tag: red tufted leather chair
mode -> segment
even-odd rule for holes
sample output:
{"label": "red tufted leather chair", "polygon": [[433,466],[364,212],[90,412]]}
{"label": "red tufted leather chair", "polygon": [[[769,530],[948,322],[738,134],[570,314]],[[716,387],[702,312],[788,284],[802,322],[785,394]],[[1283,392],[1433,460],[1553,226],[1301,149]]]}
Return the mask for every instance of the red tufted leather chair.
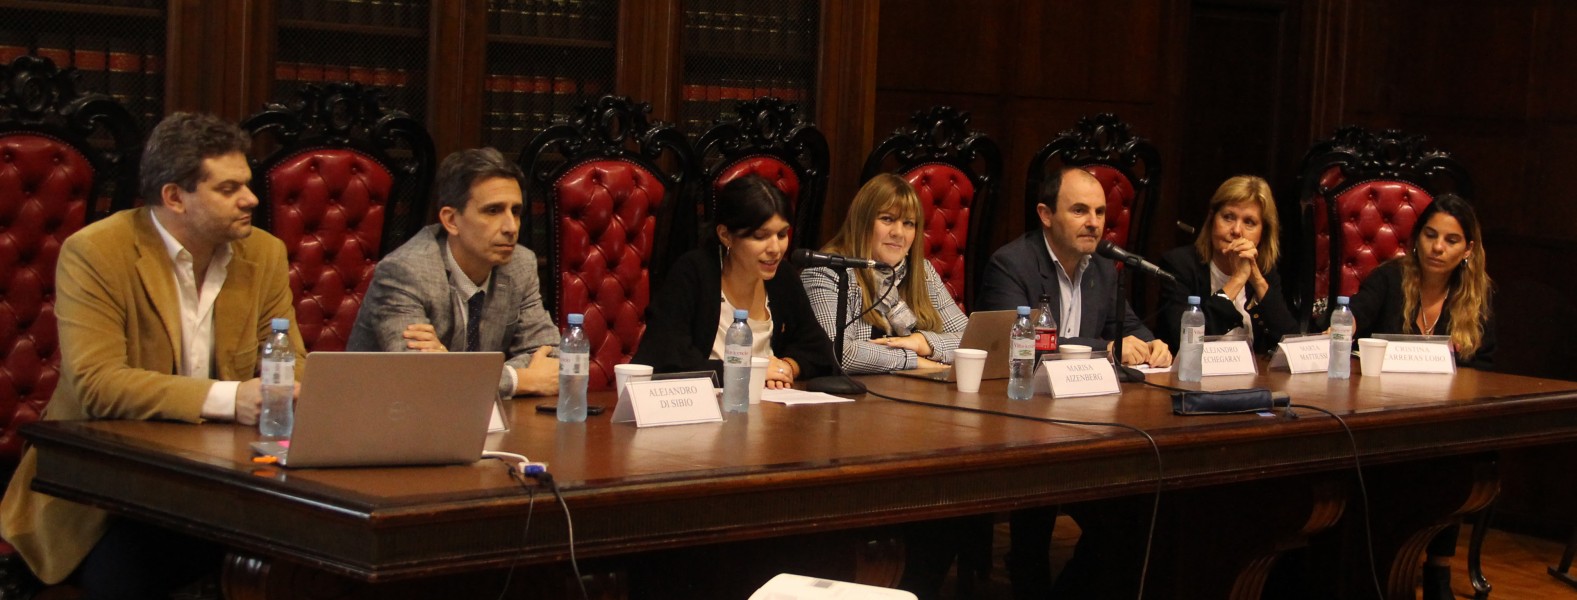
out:
{"label": "red tufted leather chair", "polygon": [[[1066,167],[1082,168],[1096,177],[1105,188],[1107,203],[1105,238],[1122,247],[1141,253],[1146,251],[1149,216],[1160,188],[1161,162],[1157,148],[1146,139],[1133,134],[1130,125],[1111,113],[1103,113],[1092,117],[1081,117],[1074,127],[1060,133],[1031,159],[1026,174],[1025,210],[1026,226],[1032,228],[1039,222],[1035,208],[1039,198],[1039,189],[1047,177]],[[1144,315],[1146,277],[1132,280],[1134,309]]]}
{"label": "red tufted leather chair", "polygon": [[[543,215],[549,225],[543,237],[535,227],[522,227],[524,242],[547,260],[547,275],[542,277],[543,296],[557,322],[564,323],[566,314],[582,313],[591,348],[591,389],[611,388],[614,365],[628,362],[640,341],[656,265],[664,264],[673,222],[685,184],[693,180],[694,154],[684,136],[670,125],[646,120],[651,106],[613,95],[579,105],[569,121],[545,130],[528,144],[519,160],[528,178],[526,201],[529,215]],[[655,162],[667,152],[675,167],[667,172]]]}
{"label": "red tufted leather chair", "polygon": [[896,172],[914,186],[926,213],[925,253],[962,309],[970,303],[992,249],[985,243],[996,201],[995,182],[1001,177],[1002,161],[998,146],[983,133],[969,129],[970,114],[945,105],[914,113],[909,126],[899,129],[870,153],[862,170],[862,182],[882,172]]}
{"label": "red tufted leather chair", "polygon": [[704,193],[703,221],[710,222],[718,193],[731,181],[745,175],[756,175],[776,184],[785,194],[795,210],[795,220],[791,230],[793,247],[817,249],[821,245],[820,222],[827,186],[829,151],[826,139],[814,125],[806,122],[797,105],[772,97],[764,97],[738,104],[735,115],[726,116],[698,139],[696,153],[703,166],[701,177]]}
{"label": "red tufted leather chair", "polygon": [[[136,194],[136,162],[141,136],[130,113],[105,94],[78,93],[70,71],[61,72],[50,59],[23,55],[0,67],[0,485],[8,481],[22,454],[24,442],[17,429],[39,419],[58,382],[60,356],[53,308],[55,267],[60,246],[69,235],[115,208],[131,206]],[[29,577],[9,545],[0,540],[0,594],[19,592],[18,585]]]}
{"label": "red tufted leather chair", "polygon": [[1465,170],[1446,152],[1427,147],[1425,137],[1388,130],[1376,133],[1351,125],[1337,130],[1332,138],[1320,141],[1304,156],[1300,197],[1305,244],[1313,247],[1304,260],[1305,272],[1311,273],[1300,289],[1300,312],[1314,330],[1323,329],[1326,313],[1338,295],[1354,295],[1364,277],[1380,263],[1406,253],[1411,243],[1409,237],[1417,217],[1438,193],[1454,192],[1471,198],[1471,182]]}
{"label": "red tufted leather chair", "polygon": [[408,239],[425,222],[427,201],[435,167],[433,143],[421,125],[401,111],[386,111],[378,105],[380,92],[354,84],[308,86],[295,106],[272,105],[243,123],[259,146],[272,142],[273,150],[254,162],[253,185],[262,205],[256,216],[257,224],[282,239],[287,248],[298,322],[307,348],[314,351],[343,351],[378,259]]}

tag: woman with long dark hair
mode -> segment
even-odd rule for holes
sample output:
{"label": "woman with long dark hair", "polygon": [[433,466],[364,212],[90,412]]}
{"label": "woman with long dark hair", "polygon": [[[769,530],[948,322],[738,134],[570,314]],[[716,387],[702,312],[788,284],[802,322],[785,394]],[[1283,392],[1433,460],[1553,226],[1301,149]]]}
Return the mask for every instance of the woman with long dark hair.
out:
{"label": "woman with long dark hair", "polygon": [[815,320],[797,270],[787,264],[792,208],[780,190],[762,178],[747,175],[728,183],[718,196],[714,222],[705,233],[701,247],[678,258],[648,307],[646,329],[632,362],[652,366],[658,372],[713,370],[721,374],[725,335],[735,309],[748,309],[753,338],[752,356],[770,358],[766,384],[768,388],[788,388],[795,380],[837,373],[830,341]]}
{"label": "woman with long dark hair", "polygon": [[[1492,284],[1487,272],[1481,230],[1472,204],[1456,194],[1442,194],[1424,209],[1412,229],[1413,246],[1407,254],[1378,266],[1365,278],[1350,304],[1357,324],[1356,337],[1369,337],[1377,333],[1447,335],[1458,364],[1487,370],[1492,364],[1496,341],[1492,304]],[[1423,580],[1424,600],[1444,600],[1454,597],[1450,587],[1450,557],[1454,555],[1460,527],[1459,521],[1439,533],[1427,546]]]}

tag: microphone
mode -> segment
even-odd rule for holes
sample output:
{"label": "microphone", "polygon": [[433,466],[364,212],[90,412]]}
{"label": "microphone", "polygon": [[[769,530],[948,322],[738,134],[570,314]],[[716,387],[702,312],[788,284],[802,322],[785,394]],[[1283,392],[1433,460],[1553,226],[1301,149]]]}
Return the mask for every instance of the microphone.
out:
{"label": "microphone", "polygon": [[887,265],[871,259],[862,259],[832,254],[814,252],[808,249],[801,248],[793,251],[789,257],[789,261],[794,265],[800,268],[828,267],[833,268],[872,268],[884,270],[890,269]]}
{"label": "microphone", "polygon": [[1097,254],[1110,259],[1124,263],[1132,267],[1162,278],[1176,282],[1175,276],[1158,266],[1148,261],[1141,256],[1128,251],[1103,238],[1097,245]]}

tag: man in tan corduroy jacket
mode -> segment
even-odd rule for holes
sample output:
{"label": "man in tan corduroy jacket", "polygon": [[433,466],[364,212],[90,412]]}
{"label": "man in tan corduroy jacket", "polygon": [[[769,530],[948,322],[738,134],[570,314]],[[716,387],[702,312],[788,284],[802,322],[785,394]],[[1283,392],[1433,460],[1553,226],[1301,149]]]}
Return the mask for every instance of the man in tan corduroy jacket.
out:
{"label": "man in tan corduroy jacket", "polygon": [[[251,141],[240,128],[211,116],[176,113],[152,130],[140,168],[142,195],[149,206],[118,212],[73,234],[63,243],[56,272],[56,301],[62,376],[43,418],[47,420],[102,419],[256,423],[259,411],[258,352],[274,317],[290,318],[293,347],[302,356],[302,342],[294,318],[285,247],[279,239],[251,227],[251,214],[259,201],[246,186],[252,176],[245,155]],[[53,584],[75,575],[89,597],[157,597],[218,566],[223,551],[212,544],[31,490],[37,467],[36,450],[27,450],[0,506],[0,531],[43,582]]]}

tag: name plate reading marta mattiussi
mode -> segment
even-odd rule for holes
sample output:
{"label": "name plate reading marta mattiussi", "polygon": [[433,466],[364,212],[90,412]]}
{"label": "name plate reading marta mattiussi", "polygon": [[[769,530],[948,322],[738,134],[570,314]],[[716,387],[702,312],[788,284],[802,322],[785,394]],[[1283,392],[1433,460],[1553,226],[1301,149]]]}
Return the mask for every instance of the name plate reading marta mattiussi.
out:
{"label": "name plate reading marta mattiussi", "polygon": [[619,402],[612,420],[616,422],[635,421],[637,427],[660,426],[723,421],[718,400],[710,378],[663,380],[628,383],[620,393]]}
{"label": "name plate reading marta mattiussi", "polygon": [[1279,343],[1277,351],[1270,361],[1269,368],[1273,369],[1285,367],[1293,374],[1310,373],[1327,373],[1329,366],[1329,335],[1314,335],[1295,338],[1290,337]]}
{"label": "name plate reading marta mattiussi", "polygon": [[1109,362],[1103,358],[1091,358],[1087,359],[1045,360],[1043,364],[1053,398],[1060,398],[1116,394],[1120,393],[1119,383]]}
{"label": "name plate reading marta mattiussi", "polygon": [[1449,345],[1440,343],[1391,341],[1387,344],[1385,361],[1382,372],[1411,373],[1455,374],[1456,364]]}
{"label": "name plate reading marta mattiussi", "polygon": [[1236,341],[1226,341],[1204,342],[1202,353],[1202,376],[1241,375],[1252,375],[1258,373],[1251,348],[1247,341],[1238,340]]}

